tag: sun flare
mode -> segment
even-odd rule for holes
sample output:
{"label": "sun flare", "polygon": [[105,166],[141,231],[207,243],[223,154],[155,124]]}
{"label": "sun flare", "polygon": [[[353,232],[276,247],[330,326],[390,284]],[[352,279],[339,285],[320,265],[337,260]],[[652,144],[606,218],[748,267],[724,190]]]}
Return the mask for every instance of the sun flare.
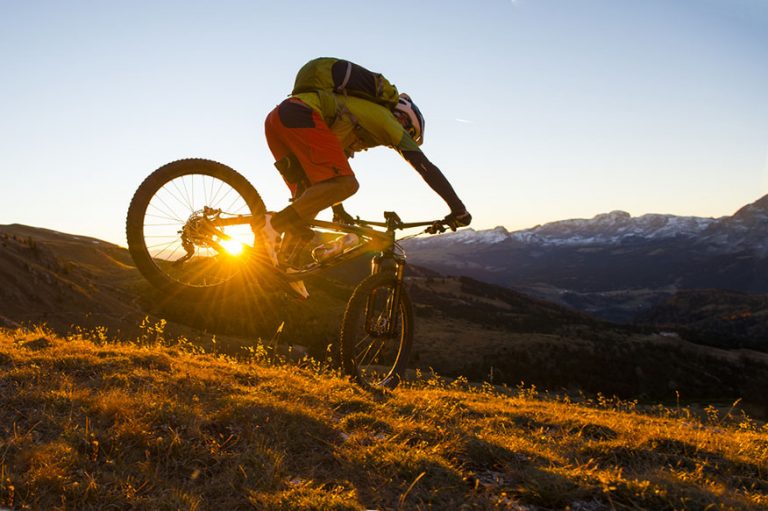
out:
{"label": "sun flare", "polygon": [[220,244],[229,255],[236,256],[240,255],[243,251],[244,246],[242,242],[233,238],[222,240],[221,239]]}

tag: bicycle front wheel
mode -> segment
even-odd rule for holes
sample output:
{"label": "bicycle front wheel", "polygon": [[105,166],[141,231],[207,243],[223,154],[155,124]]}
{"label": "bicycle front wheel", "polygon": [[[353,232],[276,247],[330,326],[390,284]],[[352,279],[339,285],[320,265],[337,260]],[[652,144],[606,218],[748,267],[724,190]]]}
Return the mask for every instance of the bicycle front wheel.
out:
{"label": "bicycle front wheel", "polygon": [[129,208],[126,223],[126,234],[130,253],[137,267],[144,277],[157,287],[167,292],[190,293],[220,288],[242,273],[255,241],[252,223],[258,222],[265,212],[264,204],[258,193],[244,177],[229,167],[214,161],[202,159],[185,159],[166,164],[148,176],[136,191]]}
{"label": "bicycle front wheel", "polygon": [[364,387],[375,386],[393,388],[399,384],[404,375],[413,340],[413,311],[410,299],[404,286],[397,281],[393,274],[375,274],[368,277],[359,284],[353,293],[347,305],[342,324],[341,337],[341,354],[345,372]]}

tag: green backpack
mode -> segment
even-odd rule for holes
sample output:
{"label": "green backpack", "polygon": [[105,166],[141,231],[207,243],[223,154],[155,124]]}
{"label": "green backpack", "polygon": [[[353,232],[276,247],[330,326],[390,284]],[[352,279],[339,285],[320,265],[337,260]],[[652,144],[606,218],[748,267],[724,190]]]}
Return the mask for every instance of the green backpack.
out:
{"label": "green backpack", "polygon": [[369,71],[363,67],[342,59],[322,57],[312,60],[305,64],[299,71],[296,78],[292,94],[296,94],[308,92],[330,92],[358,97],[377,103],[392,110],[398,103],[398,89],[381,74]]}

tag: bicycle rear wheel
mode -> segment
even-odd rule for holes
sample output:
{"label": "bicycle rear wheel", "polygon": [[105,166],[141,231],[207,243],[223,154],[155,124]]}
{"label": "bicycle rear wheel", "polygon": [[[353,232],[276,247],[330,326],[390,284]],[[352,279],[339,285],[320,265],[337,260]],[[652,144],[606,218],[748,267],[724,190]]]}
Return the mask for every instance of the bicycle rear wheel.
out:
{"label": "bicycle rear wheel", "polygon": [[391,274],[375,274],[368,277],[359,284],[353,293],[347,305],[342,324],[341,337],[341,352],[344,371],[363,387],[375,386],[394,388],[399,384],[404,375],[413,340],[413,312],[411,302],[406,290]]}
{"label": "bicycle rear wheel", "polygon": [[185,159],[166,164],[147,177],[134,194],[126,218],[126,232],[129,250],[138,269],[154,286],[169,292],[197,292],[220,288],[242,274],[252,253],[255,237],[251,224],[260,221],[265,212],[263,201],[252,185],[240,174],[223,164],[203,159]]}

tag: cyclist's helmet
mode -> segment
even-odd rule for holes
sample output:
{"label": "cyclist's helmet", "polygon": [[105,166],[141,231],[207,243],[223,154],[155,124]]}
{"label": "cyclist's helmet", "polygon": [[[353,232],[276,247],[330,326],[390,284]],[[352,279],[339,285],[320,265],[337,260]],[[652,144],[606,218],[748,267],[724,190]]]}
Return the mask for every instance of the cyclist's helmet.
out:
{"label": "cyclist's helmet", "polygon": [[418,107],[414,104],[409,95],[402,93],[399,96],[399,100],[394,113],[401,113],[400,118],[404,120],[403,123],[405,128],[409,133],[415,142],[419,145],[423,144],[425,121]]}

